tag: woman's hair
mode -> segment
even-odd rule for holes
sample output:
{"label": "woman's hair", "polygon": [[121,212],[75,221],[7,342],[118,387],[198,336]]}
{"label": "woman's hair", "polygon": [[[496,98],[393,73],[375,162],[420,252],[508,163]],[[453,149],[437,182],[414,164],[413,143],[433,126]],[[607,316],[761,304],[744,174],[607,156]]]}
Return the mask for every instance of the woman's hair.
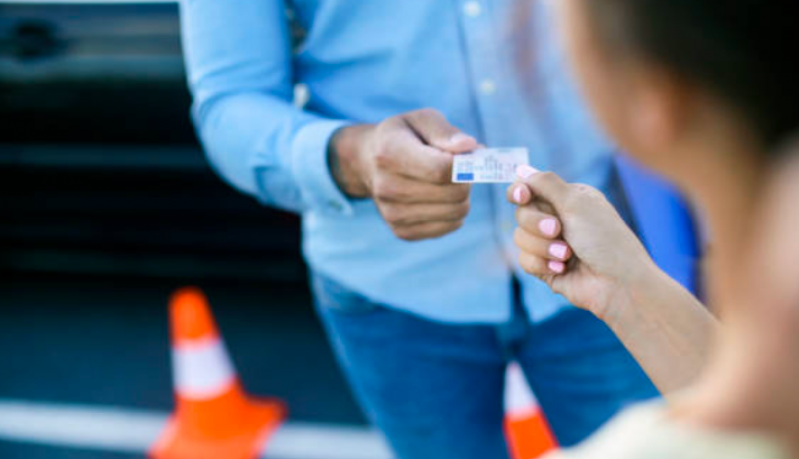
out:
{"label": "woman's hair", "polygon": [[799,126],[799,0],[582,0],[588,9],[591,21],[601,40],[612,48],[646,58],[679,76],[716,94],[741,113],[754,126],[754,131],[768,147],[773,147],[787,139]]}

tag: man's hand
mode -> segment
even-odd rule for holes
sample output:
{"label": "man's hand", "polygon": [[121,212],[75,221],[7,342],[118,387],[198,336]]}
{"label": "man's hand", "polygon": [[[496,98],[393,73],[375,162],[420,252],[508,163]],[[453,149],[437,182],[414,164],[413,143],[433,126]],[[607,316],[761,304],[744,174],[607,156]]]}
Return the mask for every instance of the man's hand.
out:
{"label": "man's hand", "polygon": [[330,144],[330,165],[332,173],[341,190],[353,198],[373,198],[381,214],[396,236],[404,240],[413,241],[441,237],[460,228],[469,211],[470,186],[451,183],[453,155],[474,150],[479,146],[474,138],[463,133],[453,126],[437,111],[425,109],[390,118],[377,125],[361,125],[344,128],[335,135]]}

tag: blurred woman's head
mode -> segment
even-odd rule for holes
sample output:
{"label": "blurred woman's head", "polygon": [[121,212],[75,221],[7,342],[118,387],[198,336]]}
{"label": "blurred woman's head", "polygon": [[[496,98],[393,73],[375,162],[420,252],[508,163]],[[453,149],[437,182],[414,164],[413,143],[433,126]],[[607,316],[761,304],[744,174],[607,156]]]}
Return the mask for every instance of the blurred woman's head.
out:
{"label": "blurred woman's head", "polygon": [[561,0],[561,14],[573,63],[585,94],[601,123],[622,147],[645,162],[678,180],[693,157],[708,150],[708,146],[723,140],[733,145],[748,145],[749,151],[770,152],[799,126],[799,66],[795,62],[799,45],[795,35],[799,4],[793,0],[770,2],[759,0]]}
{"label": "blurred woman's head", "polygon": [[780,182],[778,174],[770,174],[781,145],[799,131],[799,64],[799,40],[796,36],[799,1],[789,0],[558,0],[570,54],[585,95],[605,129],[626,151],[669,176],[703,203],[713,234],[712,300],[725,308],[724,345],[720,346],[704,385],[704,417],[716,425],[775,430],[789,435],[799,452],[799,398],[795,390],[799,374],[799,362],[794,358],[799,347],[799,309],[796,305],[798,291],[789,276],[795,275],[795,259],[788,252],[799,247],[795,241],[796,224],[795,205],[799,167],[781,182],[792,184],[778,193],[780,205],[771,209],[766,185]]}

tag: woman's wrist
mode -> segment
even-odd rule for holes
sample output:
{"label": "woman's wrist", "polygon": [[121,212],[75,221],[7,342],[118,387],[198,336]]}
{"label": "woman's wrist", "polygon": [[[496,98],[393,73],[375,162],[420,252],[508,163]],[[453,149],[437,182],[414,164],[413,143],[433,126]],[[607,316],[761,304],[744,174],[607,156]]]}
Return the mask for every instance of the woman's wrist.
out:
{"label": "woman's wrist", "polygon": [[631,323],[630,316],[638,314],[637,307],[642,304],[652,304],[656,299],[659,291],[663,290],[663,285],[669,282],[668,278],[653,261],[649,259],[644,262],[636,265],[613,281],[605,304],[595,314],[613,330],[618,334],[624,332],[622,328]]}
{"label": "woman's wrist", "polygon": [[677,393],[695,381],[705,365],[716,324],[715,319],[692,294],[652,263],[647,266],[640,266],[640,271],[629,277],[625,284],[618,288],[614,300],[614,304],[609,306],[603,320],[625,346],[664,395]]}

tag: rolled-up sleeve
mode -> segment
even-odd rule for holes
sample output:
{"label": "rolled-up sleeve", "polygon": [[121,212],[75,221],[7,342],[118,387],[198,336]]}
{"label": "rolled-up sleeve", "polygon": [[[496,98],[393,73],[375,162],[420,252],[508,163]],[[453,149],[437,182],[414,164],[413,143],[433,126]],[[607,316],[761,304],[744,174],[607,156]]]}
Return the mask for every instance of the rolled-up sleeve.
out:
{"label": "rolled-up sleeve", "polygon": [[296,212],[315,211],[345,215],[353,213],[350,202],[337,186],[330,173],[327,155],[328,142],[335,131],[349,123],[345,120],[331,120],[293,106],[294,85],[291,44],[284,0],[181,0],[181,29],[189,82],[193,97],[192,115],[207,156],[215,171],[234,187],[255,197],[264,204]]}

